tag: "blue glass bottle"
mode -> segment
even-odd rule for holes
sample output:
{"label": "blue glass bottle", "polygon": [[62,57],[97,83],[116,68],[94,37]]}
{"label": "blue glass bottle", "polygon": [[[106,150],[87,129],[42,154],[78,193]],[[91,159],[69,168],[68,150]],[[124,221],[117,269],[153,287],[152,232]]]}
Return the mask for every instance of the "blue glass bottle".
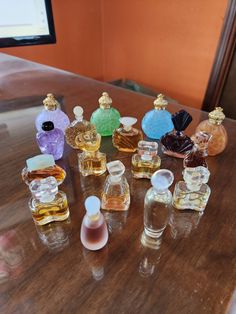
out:
{"label": "blue glass bottle", "polygon": [[142,128],[146,136],[151,139],[159,139],[165,134],[172,131],[175,128],[171,119],[171,113],[169,113],[166,109],[166,108],[168,104],[167,100],[164,99],[164,95],[160,94],[159,94],[154,102],[154,109],[146,113],[142,120]]}

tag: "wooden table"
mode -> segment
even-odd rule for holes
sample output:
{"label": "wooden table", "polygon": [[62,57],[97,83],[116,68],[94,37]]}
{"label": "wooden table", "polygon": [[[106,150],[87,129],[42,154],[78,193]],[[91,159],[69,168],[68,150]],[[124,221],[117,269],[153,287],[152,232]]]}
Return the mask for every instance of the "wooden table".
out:
{"label": "wooden table", "polygon": [[[108,91],[113,100],[114,107],[118,108],[123,116],[128,115],[136,116],[140,121],[145,112],[152,108],[153,98],[70,73],[5,55],[0,53],[0,142],[1,146],[0,167],[1,182],[0,227],[0,273],[5,276],[0,281],[0,297],[1,313],[187,313],[224,313],[234,299],[236,272],[235,268],[236,254],[236,196],[235,149],[236,121],[226,119],[224,123],[229,135],[229,142],[225,152],[218,156],[208,158],[208,163],[211,174],[209,185],[213,191],[205,212],[201,217],[196,213],[182,213],[172,210],[169,224],[163,235],[159,250],[145,249],[140,242],[140,236],[143,230],[143,203],[145,194],[150,185],[150,180],[136,180],[131,177],[130,166],[130,155],[118,152],[111,144],[111,138],[103,138],[101,150],[107,154],[108,160],[121,159],[126,166],[126,174],[131,190],[131,206],[128,213],[106,214],[110,232],[109,242],[106,248],[98,252],[89,252],[83,249],[80,240],[80,224],[85,211],[83,203],[86,197],[93,194],[99,196],[106,176],[83,178],[78,171],[76,152],[66,146],[64,158],[57,163],[66,169],[67,177],[61,188],[67,193],[70,207],[70,221],[36,228],[32,220],[28,204],[30,194],[28,189],[21,179],[21,171],[25,164],[26,159],[39,153],[36,143],[34,121],[36,116],[42,108],[41,103],[47,93],[52,92],[61,100],[63,108],[72,119],[72,107],[77,104],[84,106],[87,120],[98,105],[97,101],[103,91]],[[169,168],[175,174],[175,182],[182,177],[182,160],[163,156],[160,151],[162,159],[161,168]],[[199,122],[207,117],[206,113],[186,107],[194,119],[186,134],[191,135]],[[168,109],[172,112],[179,110],[180,106],[170,104]]]}

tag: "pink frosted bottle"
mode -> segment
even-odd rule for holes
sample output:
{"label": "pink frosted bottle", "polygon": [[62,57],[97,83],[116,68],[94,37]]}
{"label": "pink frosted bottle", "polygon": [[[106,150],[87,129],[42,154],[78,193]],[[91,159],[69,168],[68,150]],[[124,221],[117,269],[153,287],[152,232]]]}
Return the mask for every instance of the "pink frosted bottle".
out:
{"label": "pink frosted bottle", "polygon": [[83,246],[89,250],[98,250],[104,247],[108,240],[108,231],[106,223],[103,215],[100,211],[100,206],[101,204],[99,199],[95,196],[89,196],[85,201],[86,214],[85,215],[82,222],[80,235]]}

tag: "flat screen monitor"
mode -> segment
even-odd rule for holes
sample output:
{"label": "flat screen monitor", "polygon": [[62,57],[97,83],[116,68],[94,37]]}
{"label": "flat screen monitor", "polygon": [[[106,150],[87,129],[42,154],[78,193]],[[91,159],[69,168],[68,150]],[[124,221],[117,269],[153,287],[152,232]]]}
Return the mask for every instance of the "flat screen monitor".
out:
{"label": "flat screen monitor", "polygon": [[49,0],[0,0],[0,47],[9,47],[30,45],[43,44],[55,43],[56,41],[53,19],[51,1]]}

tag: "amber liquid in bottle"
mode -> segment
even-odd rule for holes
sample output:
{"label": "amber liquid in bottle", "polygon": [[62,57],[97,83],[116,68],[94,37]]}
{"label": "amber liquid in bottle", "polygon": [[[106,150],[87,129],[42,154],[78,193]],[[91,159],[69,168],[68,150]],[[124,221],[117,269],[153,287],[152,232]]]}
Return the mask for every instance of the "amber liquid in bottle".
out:
{"label": "amber liquid in bottle", "polygon": [[128,193],[121,195],[108,195],[104,193],[102,195],[103,209],[117,211],[124,211],[128,209],[127,206],[129,206],[130,198],[129,191],[126,192]]}
{"label": "amber liquid in bottle", "polygon": [[137,155],[132,157],[132,172],[134,177],[137,178],[151,178],[152,174],[160,168],[161,160],[159,156],[155,156],[150,160],[145,160],[141,158],[142,157]]}
{"label": "amber liquid in bottle", "polygon": [[136,151],[138,146],[138,142],[143,139],[143,137],[142,133],[138,130],[134,128],[133,127],[130,131],[126,132],[123,129],[122,131],[119,129],[114,131],[113,136],[113,144],[118,150],[126,152],[134,152]]}
{"label": "amber liquid in bottle", "polygon": [[97,175],[97,176],[101,175],[106,172],[106,155],[98,151],[96,152],[86,152],[86,151],[78,155],[79,167],[79,169],[83,176],[93,175]]}
{"label": "amber liquid in bottle", "polygon": [[57,180],[58,184],[61,184],[64,180],[66,176],[66,172],[60,167],[56,165],[54,165],[54,166],[46,168],[33,171],[28,171],[25,167],[22,171],[22,178],[25,183],[28,184],[35,179],[42,179],[52,176]]}
{"label": "amber liquid in bottle", "polygon": [[79,143],[78,137],[82,134],[95,130],[95,126],[88,122],[84,120],[80,122],[79,121],[75,121],[74,126],[73,123],[68,127],[65,132],[66,141],[72,148],[77,149],[82,149]]}

